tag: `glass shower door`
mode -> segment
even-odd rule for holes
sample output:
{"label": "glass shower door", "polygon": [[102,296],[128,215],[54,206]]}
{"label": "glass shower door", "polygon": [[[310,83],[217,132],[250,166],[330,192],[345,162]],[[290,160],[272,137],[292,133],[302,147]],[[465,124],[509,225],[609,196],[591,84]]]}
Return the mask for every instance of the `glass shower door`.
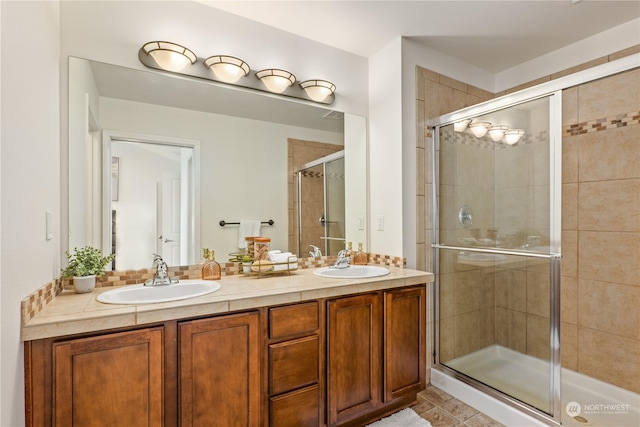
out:
{"label": "glass shower door", "polygon": [[[502,394],[550,415],[556,414],[559,400],[559,279],[559,223],[552,213],[558,197],[556,177],[556,151],[550,133],[556,101],[552,95],[476,116],[465,130],[453,123],[435,127],[437,174],[434,181],[435,206],[434,255],[436,273],[437,305],[436,309],[437,363],[480,384],[496,390]],[[497,125],[524,130],[519,140],[512,144],[502,136]],[[495,132],[477,132],[480,126]]]}
{"label": "glass shower door", "polygon": [[320,248],[323,255],[336,255],[341,250],[345,248],[345,193],[344,170],[344,156],[343,151],[317,160],[308,164],[298,172],[299,254],[303,256],[309,252],[313,246]]}

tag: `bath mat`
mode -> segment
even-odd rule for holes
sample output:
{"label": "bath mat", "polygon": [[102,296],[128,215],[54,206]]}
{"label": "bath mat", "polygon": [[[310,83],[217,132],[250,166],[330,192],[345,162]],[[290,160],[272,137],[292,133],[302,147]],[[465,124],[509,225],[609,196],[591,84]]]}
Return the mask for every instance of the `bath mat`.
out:
{"label": "bath mat", "polygon": [[407,408],[390,416],[368,425],[368,427],[429,427],[433,426],[429,422],[422,418],[411,409]]}

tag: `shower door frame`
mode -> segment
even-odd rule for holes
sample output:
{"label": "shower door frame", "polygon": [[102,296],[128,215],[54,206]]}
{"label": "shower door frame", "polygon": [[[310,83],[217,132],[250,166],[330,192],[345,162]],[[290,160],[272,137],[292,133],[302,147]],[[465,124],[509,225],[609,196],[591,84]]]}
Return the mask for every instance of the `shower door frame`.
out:
{"label": "shower door frame", "polygon": [[345,152],[343,149],[307,163],[296,172],[297,176],[297,181],[298,195],[297,199],[298,209],[298,248],[300,256],[304,253],[302,246],[303,237],[302,232],[302,172],[308,169],[321,165],[323,166],[323,194],[324,204],[323,209],[324,223],[323,221],[324,235],[320,239],[324,241],[323,256],[328,255],[329,240],[338,240],[346,242],[346,229],[345,232],[345,238],[333,238],[327,236],[327,222],[326,218],[327,212],[327,187],[326,164],[337,160],[345,158]]}
{"label": "shower door frame", "polygon": [[[520,93],[484,103],[433,119],[428,124],[432,134],[432,178],[433,234],[432,250],[434,277],[433,297],[434,305],[433,316],[434,334],[434,368],[439,370],[457,379],[542,421],[552,421],[560,425],[561,421],[561,370],[560,337],[561,225],[562,153],[562,89],[532,94],[526,89]],[[440,160],[438,154],[440,150],[440,128],[463,119],[468,119],[519,105],[530,101],[549,98],[549,230],[550,244],[549,253],[539,253],[516,250],[478,248],[440,244],[440,224],[438,195],[440,194],[439,185]],[[550,314],[549,343],[550,347],[549,364],[549,413],[521,401],[440,363],[439,296],[439,249],[457,250],[514,256],[523,256],[549,260],[550,266]]]}

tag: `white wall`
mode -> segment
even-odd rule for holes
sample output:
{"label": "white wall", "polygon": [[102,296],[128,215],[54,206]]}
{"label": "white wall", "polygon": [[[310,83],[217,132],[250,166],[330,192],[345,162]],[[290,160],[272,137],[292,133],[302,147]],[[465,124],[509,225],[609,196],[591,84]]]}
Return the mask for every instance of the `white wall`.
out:
{"label": "white wall", "polygon": [[[100,102],[100,122],[104,129],[199,140],[200,146],[201,166],[200,170],[201,214],[200,242],[203,247],[214,249],[218,260],[225,261],[228,253],[238,251],[238,226],[219,227],[219,221],[236,222],[242,219],[275,220],[275,226],[262,226],[261,235],[272,238],[271,247],[275,249],[286,250],[288,245],[287,158],[287,137],[342,145],[345,140],[343,134],[194,111],[101,97]],[[200,248],[196,248],[196,253],[201,253]]]}
{"label": "white wall", "polygon": [[[20,301],[27,295],[59,275],[60,263],[60,226],[59,101],[59,11],[57,2],[45,1],[41,2],[2,2],[1,11],[2,68],[1,81],[2,95],[0,149],[2,153],[0,166],[1,176],[0,202],[1,208],[0,294],[2,359],[0,369],[0,424],[4,427],[24,425],[23,348],[20,339]],[[45,238],[45,210],[53,213],[54,238],[48,242]]]}
{"label": "white wall", "polygon": [[[403,118],[402,101],[402,83],[401,38],[398,38],[388,46],[369,58],[369,76],[370,86],[369,99],[370,161],[369,165],[370,183],[370,216],[371,252],[399,256],[403,256],[403,205],[402,190],[403,186],[402,165],[402,122]],[[384,217],[384,230],[378,230],[378,217]]]}

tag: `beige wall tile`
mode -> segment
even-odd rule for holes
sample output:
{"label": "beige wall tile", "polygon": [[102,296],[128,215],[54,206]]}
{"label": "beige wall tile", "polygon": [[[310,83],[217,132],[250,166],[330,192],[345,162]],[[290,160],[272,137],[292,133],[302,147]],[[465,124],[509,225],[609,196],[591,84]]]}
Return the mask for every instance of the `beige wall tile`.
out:
{"label": "beige wall tile", "polygon": [[579,231],[579,263],[579,278],[584,279],[595,280],[640,286],[640,233],[603,232]]}
{"label": "beige wall tile", "polygon": [[580,326],[639,340],[640,338],[640,287],[580,279],[579,284],[579,306],[578,321]]}
{"label": "beige wall tile", "polygon": [[484,337],[484,326],[482,323],[483,318],[480,310],[465,313],[455,317],[456,328],[455,333],[455,357],[459,357],[470,353],[483,347]]}
{"label": "beige wall tile", "polygon": [[562,146],[562,182],[567,183],[578,182],[578,171],[579,149],[579,140],[580,136],[564,136]]}
{"label": "beige wall tile", "polygon": [[561,264],[563,276],[578,277],[578,231],[572,231],[562,230],[562,257]]}
{"label": "beige wall tile", "polygon": [[619,336],[586,328],[578,327],[578,371],[582,373],[637,393],[640,393],[640,353],[640,346],[637,340]]}
{"label": "beige wall tile", "polygon": [[437,82],[439,81],[440,76],[439,74],[435,72],[418,66],[417,68],[419,75],[425,79]]}
{"label": "beige wall tile", "polygon": [[516,86],[505,91],[507,94],[516,92],[520,90],[528,88],[542,83],[550,81],[550,76],[544,76],[542,77],[523,84]]}
{"label": "beige wall tile", "polygon": [[600,65],[608,62],[608,56],[603,56],[603,57],[581,64],[550,75],[552,80],[565,76]]}
{"label": "beige wall tile", "polygon": [[425,196],[425,189],[426,181],[425,174],[426,170],[425,165],[425,152],[424,148],[417,148],[416,151],[416,194],[420,196]]}
{"label": "beige wall tile", "polygon": [[462,82],[443,75],[440,75],[440,81],[439,79],[440,84],[465,92],[467,92],[467,84]]}
{"label": "beige wall tile", "polygon": [[428,80],[425,84],[425,118],[429,119],[437,117],[446,113],[454,111],[452,107],[454,89],[450,87],[444,86],[438,83]]}
{"label": "beige wall tile", "polygon": [[445,362],[455,358],[455,317],[450,317],[448,318],[442,319],[438,322],[439,330],[440,362]]}
{"label": "beige wall tile", "polygon": [[545,360],[549,360],[550,354],[549,343],[549,319],[529,314],[527,317],[527,340],[526,353],[535,357]]}
{"label": "beige wall tile", "polygon": [[526,272],[518,269],[508,269],[496,272],[496,305],[502,307],[522,312],[526,312]]}
{"label": "beige wall tile", "polygon": [[609,61],[612,61],[640,52],[640,45],[636,45],[636,46],[631,47],[614,53],[609,55]]}
{"label": "beige wall tile", "polygon": [[636,69],[613,75],[603,79],[599,79],[579,86],[578,91],[578,96],[580,105],[579,116],[579,122],[612,116],[622,113],[637,111],[640,107],[640,69]]}
{"label": "beige wall tile", "polygon": [[[426,222],[426,213],[425,211],[426,205],[424,196],[417,196],[416,207],[416,212],[417,230],[424,230]],[[416,233],[416,243],[420,244],[421,243],[425,243],[425,235],[422,233]]]}
{"label": "beige wall tile", "polygon": [[451,317],[455,316],[455,277],[457,273],[440,274],[439,291],[439,313],[440,319]]}
{"label": "beige wall tile", "polygon": [[479,310],[482,306],[482,277],[477,269],[472,271],[455,273],[455,314],[458,315]]}
{"label": "beige wall tile", "polygon": [[561,323],[561,361],[562,367],[576,371],[578,370],[578,347],[577,330],[578,328],[575,324]]}
{"label": "beige wall tile", "polygon": [[625,231],[640,232],[640,178],[633,179],[601,181],[580,183],[579,190],[579,207],[580,229],[585,230],[612,231]]}
{"label": "beige wall tile", "polygon": [[572,87],[562,91],[562,127],[578,123],[578,91],[577,87]]}
{"label": "beige wall tile", "polygon": [[574,277],[562,276],[561,281],[561,321],[567,323],[577,325],[578,323],[578,279]]}
{"label": "beige wall tile", "polygon": [[562,184],[562,208],[561,212],[562,230],[577,230],[578,226],[578,184],[575,183]]}
{"label": "beige wall tile", "polygon": [[471,85],[467,85],[467,91],[469,95],[472,95],[482,100],[483,101],[489,100],[494,98],[495,96],[494,94],[490,92]]}
{"label": "beige wall tile", "polygon": [[529,271],[527,274],[527,294],[526,298],[527,304],[527,313],[546,318],[550,318],[550,290],[549,275]]}
{"label": "beige wall tile", "polygon": [[634,125],[598,132],[581,135],[579,146],[579,182],[617,179],[640,178],[640,126]]}

